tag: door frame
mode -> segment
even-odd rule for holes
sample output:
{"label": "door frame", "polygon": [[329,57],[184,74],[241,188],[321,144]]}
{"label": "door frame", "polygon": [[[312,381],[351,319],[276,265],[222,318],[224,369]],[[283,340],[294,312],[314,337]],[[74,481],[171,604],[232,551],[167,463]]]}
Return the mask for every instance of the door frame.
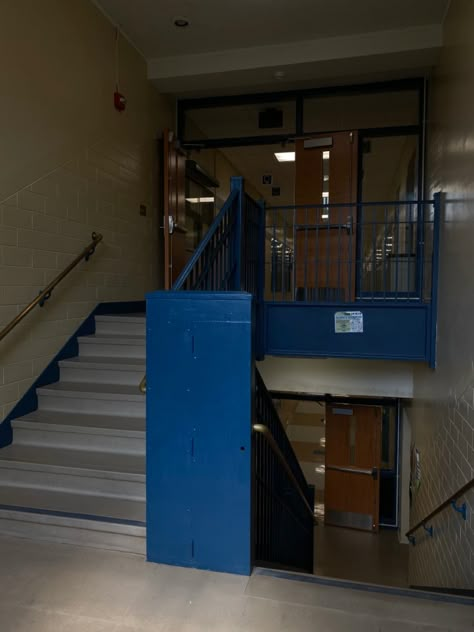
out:
{"label": "door frame", "polygon": [[346,397],[332,396],[327,394],[323,395],[282,391],[269,391],[271,398],[277,400],[282,399],[304,401],[310,401],[329,404],[338,404],[394,407],[395,411],[395,459],[394,468],[391,470],[381,468],[379,478],[391,478],[395,483],[395,497],[392,504],[393,513],[395,517],[394,521],[389,521],[386,516],[382,516],[379,509],[379,528],[398,530],[399,526],[400,518],[400,495],[401,491],[400,482],[400,451],[401,447],[400,436],[401,410],[401,398]]}

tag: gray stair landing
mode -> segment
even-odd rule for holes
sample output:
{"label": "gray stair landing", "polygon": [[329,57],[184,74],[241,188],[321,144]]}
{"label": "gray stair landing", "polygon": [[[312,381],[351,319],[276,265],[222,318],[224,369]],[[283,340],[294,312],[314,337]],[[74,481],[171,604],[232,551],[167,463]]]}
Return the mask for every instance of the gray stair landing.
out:
{"label": "gray stair landing", "polygon": [[60,381],[38,389],[38,410],[12,421],[14,444],[0,451],[0,533],[126,551],[143,554],[145,546],[145,397],[137,387],[145,372],[145,317],[141,313],[132,315],[96,316],[96,334],[79,338],[79,355],[60,362]]}

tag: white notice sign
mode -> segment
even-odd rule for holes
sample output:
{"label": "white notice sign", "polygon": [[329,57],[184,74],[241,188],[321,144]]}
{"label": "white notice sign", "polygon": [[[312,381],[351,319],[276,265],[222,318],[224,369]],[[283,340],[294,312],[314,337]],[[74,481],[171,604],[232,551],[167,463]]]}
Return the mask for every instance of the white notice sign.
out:
{"label": "white notice sign", "polygon": [[363,333],[363,314],[359,311],[347,311],[343,312],[335,312],[335,333]]}

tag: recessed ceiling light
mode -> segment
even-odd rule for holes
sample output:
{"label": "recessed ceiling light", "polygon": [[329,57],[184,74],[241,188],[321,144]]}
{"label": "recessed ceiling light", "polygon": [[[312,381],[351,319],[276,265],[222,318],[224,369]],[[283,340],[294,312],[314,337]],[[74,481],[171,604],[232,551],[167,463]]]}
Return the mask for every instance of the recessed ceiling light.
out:
{"label": "recessed ceiling light", "polygon": [[278,162],[294,162],[295,160],[295,152],[293,151],[288,151],[284,152],[275,152],[274,155]]}
{"label": "recessed ceiling light", "polygon": [[184,28],[188,26],[189,26],[189,21],[185,18],[179,17],[181,18],[176,18],[174,21],[174,25],[179,28]]}

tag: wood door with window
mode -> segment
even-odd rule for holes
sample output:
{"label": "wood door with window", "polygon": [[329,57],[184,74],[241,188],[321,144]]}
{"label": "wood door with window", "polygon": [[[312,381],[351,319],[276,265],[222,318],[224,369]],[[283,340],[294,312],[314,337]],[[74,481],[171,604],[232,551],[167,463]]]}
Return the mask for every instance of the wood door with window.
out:
{"label": "wood door with window", "polygon": [[304,138],[296,140],[295,191],[295,204],[303,207],[296,210],[295,281],[297,300],[347,302],[355,299],[355,233],[357,216],[355,207],[345,206],[333,208],[314,208],[314,205],[329,204],[349,204],[357,201],[357,176],[358,142],[357,132],[339,132],[333,134],[319,135],[309,138]]}
{"label": "wood door with window", "polygon": [[164,289],[170,289],[182,270],[187,261],[186,244],[186,231],[185,227],[186,217],[185,182],[186,157],[184,153],[179,147],[173,132],[166,129],[163,134],[163,190],[164,202],[163,206],[164,254]]}
{"label": "wood door with window", "polygon": [[379,506],[380,482],[382,408],[375,406],[355,406],[326,404],[325,488],[325,524],[377,532],[379,525]]}

